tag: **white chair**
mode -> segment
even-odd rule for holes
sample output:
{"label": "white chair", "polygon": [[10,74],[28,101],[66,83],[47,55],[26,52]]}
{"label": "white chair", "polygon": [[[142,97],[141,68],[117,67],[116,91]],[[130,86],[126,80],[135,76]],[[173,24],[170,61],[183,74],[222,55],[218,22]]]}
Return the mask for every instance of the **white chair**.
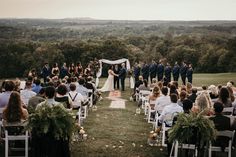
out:
{"label": "white chair", "polygon": [[148,123],[155,124],[155,119],[156,121],[155,117],[154,119],[151,117],[152,113],[157,114],[155,109],[152,109],[150,104],[152,104],[155,102],[151,101],[150,102],[149,106],[148,104],[148,112],[147,117],[148,115],[147,120],[148,118]]}
{"label": "white chair", "polygon": [[[93,105],[93,90],[92,89],[88,89],[88,97],[89,103],[89,107],[92,107]],[[90,93],[90,97],[89,95]]]}
{"label": "white chair", "polygon": [[153,129],[155,130],[159,127],[158,123],[159,125],[158,121],[159,123],[159,116],[157,112],[156,111],[155,119],[155,123],[153,125]]}
{"label": "white chair", "polygon": [[1,134],[2,122],[2,116],[4,108],[0,108],[0,136]]}
{"label": "white chair", "polygon": [[[226,130],[224,131],[219,131],[217,132],[217,136],[220,136],[229,138],[228,146],[225,148],[225,152],[228,152],[228,157],[231,157],[232,151],[232,143],[234,136],[235,131]],[[217,151],[221,152],[221,150],[222,152],[221,147],[217,146],[212,146],[212,143],[210,142],[208,153],[209,157],[213,156],[212,155],[212,151]]]}
{"label": "white chair", "polygon": [[223,111],[222,112],[223,114],[228,115],[233,115],[233,113],[234,107],[224,107]]}
{"label": "white chair", "polygon": [[15,135],[9,135],[8,133],[8,129],[11,129],[13,127],[25,127],[21,124],[23,123],[18,123],[16,124],[6,124],[6,125],[4,124],[5,136],[4,138],[5,142],[5,157],[9,157],[8,152],[9,154],[9,141],[25,141],[25,157],[28,157],[28,152],[29,148],[28,143],[29,135],[28,131],[24,131],[24,133],[17,135],[19,134]]}
{"label": "white chair", "polygon": [[165,143],[166,137],[166,131],[167,131],[172,127],[167,127],[165,123],[163,121],[162,128],[162,145],[163,147],[167,147],[167,144]]}
{"label": "white chair", "polygon": [[198,151],[197,152],[197,147],[193,144],[189,144],[183,143],[185,144],[181,143],[181,144],[176,140],[175,140],[172,145],[171,152],[170,153],[170,157],[172,157],[173,150],[174,152],[174,157],[177,157],[178,155],[178,150],[179,148],[183,149],[187,149],[194,150],[194,157],[197,157]]}
{"label": "white chair", "polygon": [[81,106],[80,113],[81,120],[82,119],[86,119],[88,115],[88,106],[87,105],[85,106]]}
{"label": "white chair", "polygon": [[148,102],[148,100],[147,96],[149,96],[151,92],[146,90],[140,90],[139,93],[139,101],[143,102],[142,103],[142,109],[145,109],[145,102]]}

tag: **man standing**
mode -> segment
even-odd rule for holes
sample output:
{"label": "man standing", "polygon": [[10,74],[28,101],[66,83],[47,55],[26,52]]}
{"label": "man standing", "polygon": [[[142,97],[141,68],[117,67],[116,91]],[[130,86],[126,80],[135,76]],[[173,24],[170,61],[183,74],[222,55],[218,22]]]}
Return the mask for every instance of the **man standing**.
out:
{"label": "man standing", "polygon": [[144,61],[143,66],[141,70],[143,78],[144,80],[145,78],[148,82],[149,72],[149,67],[147,63],[145,62]]}
{"label": "man standing", "polygon": [[[119,77],[117,76],[114,76],[114,89],[119,89]],[[113,70],[115,74],[119,75],[117,74],[119,74],[119,66],[117,65],[115,65],[114,70]]]}
{"label": "man standing", "polygon": [[160,60],[158,65],[157,68],[158,81],[162,81],[163,79],[164,69],[164,65],[163,65],[161,60]]}
{"label": "man standing", "polygon": [[63,63],[63,65],[60,70],[60,78],[62,79],[66,76],[68,76],[68,69],[66,63]]}
{"label": "man standing", "polygon": [[180,69],[180,73],[183,84],[184,85],[186,85],[186,76],[187,70],[187,66],[185,62],[183,62],[181,68]]}
{"label": "man standing", "polygon": [[125,89],[125,84],[126,72],[125,63],[122,63],[121,65],[122,67],[119,73],[119,77],[121,81],[121,86],[123,92]]}
{"label": "man standing", "polygon": [[153,60],[152,59],[152,63],[149,68],[150,76],[150,77],[152,83],[152,79],[155,78],[156,78],[157,72],[157,65],[155,61]]}
{"label": "man standing", "polygon": [[44,83],[46,83],[47,77],[49,77],[51,73],[49,66],[49,64],[47,63],[45,63],[43,68],[42,69],[41,74],[44,80]]}
{"label": "man standing", "polygon": [[192,85],[192,79],[193,71],[192,64],[189,64],[187,71],[187,75],[188,83],[189,81]]}
{"label": "man standing", "polygon": [[141,69],[139,64],[136,62],[135,63],[135,64],[133,68],[134,72],[135,83],[136,82],[140,79],[139,78]]}
{"label": "man standing", "polygon": [[175,62],[175,64],[173,68],[173,72],[172,70],[174,81],[177,81],[178,83],[179,75],[180,68],[177,62]]}
{"label": "man standing", "polygon": [[165,68],[165,75],[166,81],[168,84],[171,80],[171,67],[169,63],[168,62]]}

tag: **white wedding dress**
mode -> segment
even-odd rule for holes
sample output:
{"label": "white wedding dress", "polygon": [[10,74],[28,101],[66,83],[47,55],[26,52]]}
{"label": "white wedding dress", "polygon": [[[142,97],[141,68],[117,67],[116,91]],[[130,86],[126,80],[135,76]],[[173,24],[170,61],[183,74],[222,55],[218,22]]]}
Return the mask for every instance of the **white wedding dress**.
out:
{"label": "white wedding dress", "polygon": [[108,74],[109,74],[107,79],[105,83],[101,89],[99,90],[103,92],[110,91],[114,91],[114,72],[112,70],[108,70]]}

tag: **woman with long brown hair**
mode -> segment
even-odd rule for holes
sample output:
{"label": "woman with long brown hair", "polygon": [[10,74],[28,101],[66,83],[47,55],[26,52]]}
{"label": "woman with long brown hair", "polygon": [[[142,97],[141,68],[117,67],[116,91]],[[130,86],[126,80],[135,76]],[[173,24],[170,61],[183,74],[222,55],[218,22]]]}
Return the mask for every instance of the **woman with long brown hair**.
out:
{"label": "woman with long brown hair", "polygon": [[20,122],[27,119],[28,118],[28,114],[27,110],[23,108],[22,103],[20,96],[21,95],[17,92],[13,91],[10,96],[8,104],[4,110],[3,113],[3,119],[7,122],[9,123]]}

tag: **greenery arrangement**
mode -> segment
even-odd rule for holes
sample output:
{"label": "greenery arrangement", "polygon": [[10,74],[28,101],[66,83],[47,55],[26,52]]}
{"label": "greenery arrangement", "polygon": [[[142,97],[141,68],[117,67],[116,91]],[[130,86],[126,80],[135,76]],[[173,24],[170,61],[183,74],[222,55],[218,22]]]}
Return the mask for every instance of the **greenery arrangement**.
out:
{"label": "greenery arrangement", "polygon": [[182,113],[178,115],[178,118],[176,123],[169,131],[169,141],[172,142],[177,139],[179,143],[196,144],[197,148],[200,149],[204,148],[205,145],[216,138],[216,131],[214,125],[212,121],[205,117],[200,113],[196,114],[197,113],[184,114],[186,113]]}
{"label": "greenery arrangement", "polygon": [[56,105],[52,107],[51,107],[45,103],[37,109],[34,113],[30,115],[28,120],[27,129],[31,130],[35,136],[39,137],[47,135],[55,139],[66,140],[71,137],[74,127],[75,129],[75,124],[74,120],[72,116],[65,108],[60,105]]}

